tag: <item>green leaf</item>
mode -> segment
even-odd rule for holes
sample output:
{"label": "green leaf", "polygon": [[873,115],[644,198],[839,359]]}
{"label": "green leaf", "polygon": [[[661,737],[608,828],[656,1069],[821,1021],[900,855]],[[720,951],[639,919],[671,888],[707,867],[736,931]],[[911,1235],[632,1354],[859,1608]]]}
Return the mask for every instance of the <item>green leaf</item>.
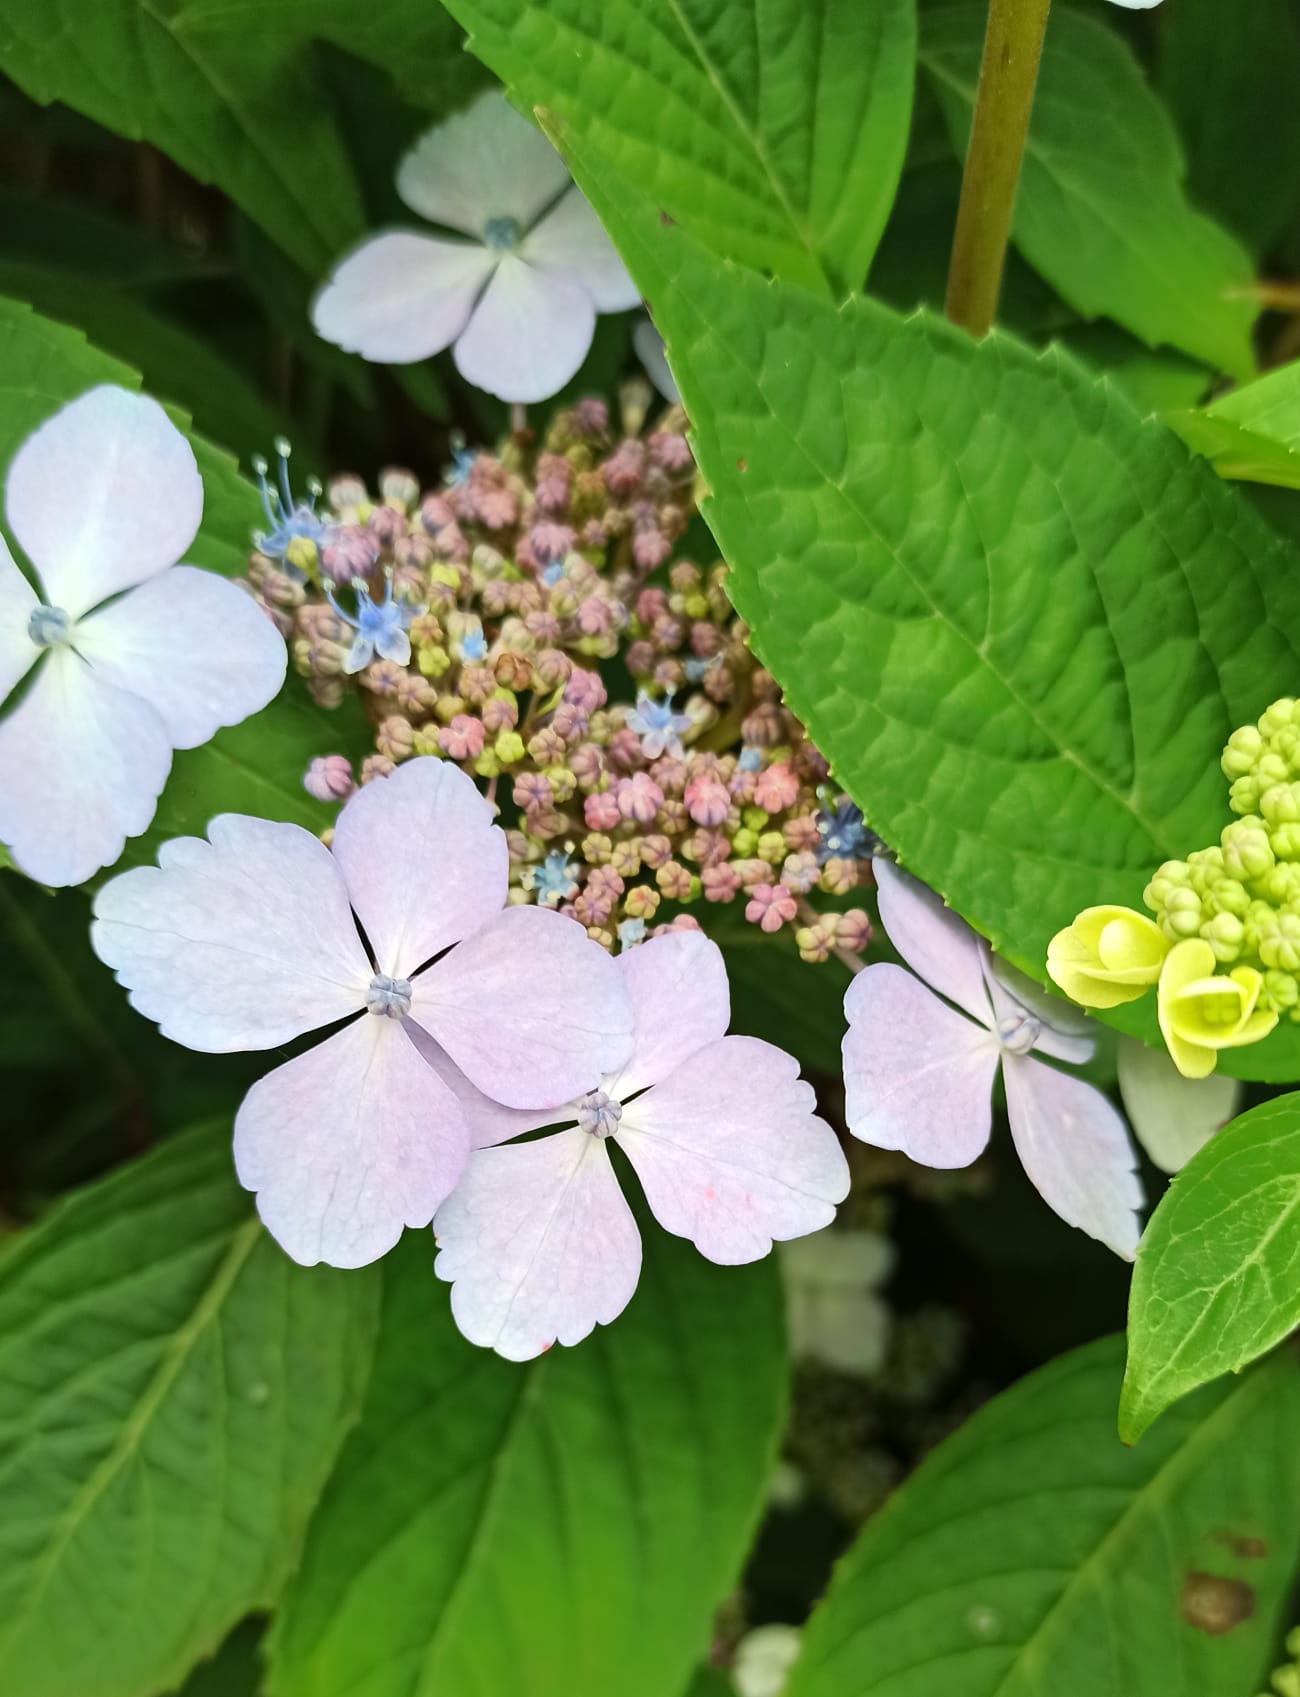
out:
{"label": "green leaf", "polygon": [[468,1345],[454,1332],[444,1287],[433,1277],[429,1239],[411,1237],[385,1263],[385,1309],[374,1375],[361,1425],[344,1452],[313,1525],[299,1573],[283,1599],[269,1652],[268,1697],[575,1697],[579,1692],[655,1697],[682,1690],[707,1644],[712,1611],[735,1580],[759,1511],[783,1419],[785,1364],[779,1281],[773,1264],[719,1269],[649,1223],[640,1286],[626,1314],[573,1349],[556,1348],[535,1362],[517,1366]]}
{"label": "green leaf", "polygon": [[1119,1339],[1107,1339],[1058,1359],[985,1407],[934,1453],[867,1525],[811,1619],[786,1697],[931,1697],[942,1690],[983,1697],[1247,1697],[1262,1684],[1300,1543],[1300,1502],[1295,1489],[1295,1458],[1300,1445],[1300,1380],[1293,1360],[1279,1359],[1239,1383],[1205,1392],[1168,1419],[1138,1451],[1125,1451],[1114,1436],[1113,1409],[1122,1353]]}
{"label": "green leaf", "polygon": [[248,1610],[271,1604],[294,1561],[306,1521],[361,1401],[373,1348],[377,1281],[368,1275],[297,1267],[269,1240],[230,1171],[229,1122],[214,1122],[172,1142],[63,1203],[13,1242],[0,1264],[0,1685],[25,1697],[66,1697],[75,1690],[103,1697],[139,1697],[174,1685]]}
{"label": "green leaf", "polygon": [[1177,1175],[1149,1221],[1140,1244],[1130,1297],[1128,1361],[1121,1402],[1120,1431],[1126,1442],[1135,1442],[1161,1413],[1189,1391],[1226,1372],[1236,1372],[1284,1339],[1300,1321],[1300,1094],[1291,1094],[1258,1106],[1218,1132]]}
{"label": "green leaf", "polygon": [[[1250,330],[1257,308],[1232,293],[1249,290],[1254,274],[1249,257],[1229,234],[1191,206],[1183,189],[1184,164],[1172,125],[1126,44],[1104,24],[1066,9],[1053,12],[1047,33],[1013,221],[1013,241],[1060,295],[1086,317],[1108,316],[1153,346],[1167,342],[1239,377],[1254,374]],[[968,1],[925,10],[920,60],[936,90],[958,151],[965,152],[978,77],[985,7]]]}
{"label": "green leaf", "polygon": [[449,8],[470,34],[469,47],[509,84],[519,104],[589,128],[593,141],[627,178],[643,184],[665,220],[676,220],[717,253],[837,296],[861,286],[892,204],[906,148],[914,78],[916,0],[765,0],[720,6],[711,0],[567,0],[450,0]]}
{"label": "green leaf", "polygon": [[1243,387],[1228,392],[1204,408],[1173,411],[1166,419],[1194,451],[1208,458],[1222,477],[1300,489],[1300,362],[1292,362]]}

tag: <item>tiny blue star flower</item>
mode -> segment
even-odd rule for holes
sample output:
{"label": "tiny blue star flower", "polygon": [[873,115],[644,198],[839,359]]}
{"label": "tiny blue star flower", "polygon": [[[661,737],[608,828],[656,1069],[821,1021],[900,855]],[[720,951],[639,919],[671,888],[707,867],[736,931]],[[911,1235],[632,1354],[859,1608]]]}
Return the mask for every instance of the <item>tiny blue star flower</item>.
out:
{"label": "tiny blue star flower", "polygon": [[542,570],[539,575],[541,583],[548,588],[553,588],[565,574],[564,561],[553,561]]}
{"label": "tiny blue star flower", "polygon": [[254,532],[254,542],[262,553],[278,561],[289,575],[301,580],[306,576],[305,566],[315,564],[315,556],[332,526],[316,512],[316,503],[321,493],[321,485],[314,479],[308,481],[308,500],[295,502],[288,477],[289,442],[283,437],[276,439],[275,447],[279,468],[277,489],[268,482],[268,463],[260,454],[253,459],[252,466],[257,477],[263,508],[270,526],[269,532]]}
{"label": "tiny blue star flower", "polygon": [[458,431],[453,433],[450,442],[452,462],[446,469],[444,475],[445,485],[450,488],[464,487],[468,482],[477,458],[476,452],[467,448],[463,434]]}
{"label": "tiny blue star flower", "polygon": [[762,752],[759,747],[745,745],[742,749],[737,762],[739,771],[756,772],[762,769]]}
{"label": "tiny blue star flower", "polygon": [[673,712],[670,696],[662,702],[655,702],[645,690],[639,690],[635,710],[627,716],[626,724],[639,738],[642,752],[648,760],[658,759],[666,753],[677,760],[684,757],[681,735],[691,729],[691,720],[687,715]]}
{"label": "tiny blue star flower", "polygon": [[851,859],[868,857],[879,841],[865,824],[861,811],[848,798],[841,798],[837,807],[825,809],[816,816],[820,841],[815,852],[819,865],[831,859]]}
{"label": "tiny blue star flower", "polygon": [[529,886],[536,895],[539,905],[554,907],[576,895],[579,887],[575,875],[574,863],[561,851],[551,851],[540,866],[532,868],[528,878]]}
{"label": "tiny blue star flower", "polygon": [[644,941],[646,933],[646,925],[644,920],[640,918],[629,918],[621,921],[617,928],[617,934],[621,947],[626,949]]}
{"label": "tiny blue star flower", "polygon": [[384,600],[375,604],[364,579],[352,580],[356,601],[355,617],[341,606],[332,590],[327,587],[326,594],[330,604],[341,619],[356,632],[344,665],[344,672],[350,675],[361,670],[377,655],[405,667],[410,662],[411,650],[407,631],[411,622],[423,609],[394,600],[391,580],[386,580]]}
{"label": "tiny blue star flower", "polygon": [[459,647],[460,658],[467,663],[475,663],[484,659],[488,651],[488,642],[480,629],[469,633],[460,640]]}

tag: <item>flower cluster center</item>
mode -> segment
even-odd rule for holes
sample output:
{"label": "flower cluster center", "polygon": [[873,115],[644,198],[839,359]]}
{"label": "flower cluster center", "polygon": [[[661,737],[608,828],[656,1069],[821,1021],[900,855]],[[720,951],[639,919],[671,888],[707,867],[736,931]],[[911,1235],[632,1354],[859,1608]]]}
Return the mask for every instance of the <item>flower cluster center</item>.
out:
{"label": "flower cluster center", "polygon": [[623,1110],[621,1103],[611,1098],[603,1090],[595,1090],[587,1094],[578,1104],[577,1117],[581,1129],[596,1137],[603,1139],[611,1135],[616,1129],[621,1119]]}
{"label": "flower cluster center", "polygon": [[1007,1015],[998,1021],[997,1035],[1002,1048],[1011,1054],[1023,1055],[1032,1050],[1041,1033],[1041,1021],[1021,1008],[1014,1013]]}
{"label": "flower cluster center", "polygon": [[371,981],[366,994],[366,1006],[369,1013],[392,1018],[400,1018],[409,1014],[412,1000],[412,987],[409,980],[376,973]]}
{"label": "flower cluster center", "polygon": [[507,216],[489,218],[485,223],[483,233],[485,244],[490,248],[500,250],[509,250],[517,246],[521,235],[520,223],[515,218]]}
{"label": "flower cluster center", "polygon": [[41,647],[50,647],[66,643],[70,638],[73,621],[67,612],[60,608],[41,604],[30,615],[27,628],[29,637],[34,644]]}

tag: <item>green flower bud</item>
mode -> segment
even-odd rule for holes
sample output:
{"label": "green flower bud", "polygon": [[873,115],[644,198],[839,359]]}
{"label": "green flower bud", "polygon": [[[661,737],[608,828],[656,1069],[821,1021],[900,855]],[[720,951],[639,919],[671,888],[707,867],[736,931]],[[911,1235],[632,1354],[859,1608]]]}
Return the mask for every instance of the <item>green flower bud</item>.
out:
{"label": "green flower bud", "polygon": [[1220,912],[1201,926],[1200,935],[1211,947],[1219,964],[1224,965],[1232,964],[1240,958],[1244,932],[1244,926],[1241,919],[1230,913]]}
{"label": "green flower bud", "polygon": [[1247,726],[1233,732],[1225,746],[1221,760],[1221,768],[1225,777],[1231,782],[1251,774],[1258,759],[1264,750],[1263,740],[1258,729],[1253,726]]}
{"label": "green flower bud", "polygon": [[756,831],[746,828],[742,828],[735,833],[732,839],[732,850],[735,857],[742,859],[756,858],[758,835]]}
{"label": "green flower bud", "polygon": [[494,743],[494,750],[497,758],[502,766],[515,764],[524,759],[526,751],[524,742],[518,731],[509,730],[501,732]]}
{"label": "green flower bud", "polygon": [[1254,775],[1261,793],[1272,785],[1286,782],[1292,777],[1292,767],[1287,759],[1270,751],[1265,753],[1257,763]]}
{"label": "green flower bud", "polygon": [[1300,784],[1292,783],[1271,786],[1261,797],[1259,810],[1267,825],[1275,826],[1300,822]]}
{"label": "green flower bud", "polygon": [[742,821],[747,828],[755,832],[761,832],[768,823],[769,815],[765,810],[756,806],[748,806],[742,810]]}
{"label": "green flower bud", "polygon": [[1170,894],[1174,889],[1190,887],[1190,878],[1188,865],[1185,861],[1171,860],[1162,864],[1144,891],[1144,903],[1158,914],[1166,906]]}
{"label": "green flower bud", "polygon": [[1183,888],[1172,891],[1161,916],[1161,927],[1169,938],[1175,942],[1197,936],[1204,918],[1200,898],[1191,889]]}
{"label": "green flower bud", "polygon": [[1257,813],[1261,795],[1259,780],[1254,772],[1236,779],[1231,785],[1229,793],[1229,806],[1232,811],[1241,815]]}
{"label": "green flower bud", "polygon": [[1300,899],[1300,866],[1293,862],[1285,862],[1277,865],[1261,879],[1254,881],[1252,888],[1255,898],[1266,904],[1270,909],[1283,907],[1293,900]]}
{"label": "green flower bud", "polygon": [[1254,816],[1248,817],[1224,828],[1221,837],[1224,865],[1229,875],[1241,882],[1263,877],[1274,866],[1274,851],[1262,821]]}
{"label": "green flower bud", "polygon": [[1258,947],[1258,954],[1265,967],[1291,972],[1300,971],[1300,916],[1288,913],[1274,915],[1273,924],[1266,929],[1261,926]]}
{"label": "green flower bud", "polygon": [[1270,839],[1273,851],[1278,860],[1292,863],[1300,860],[1300,824],[1290,823],[1280,825],[1271,832]]}
{"label": "green flower bud", "polygon": [[1280,1010],[1292,1009],[1300,1005],[1300,981],[1295,974],[1274,968],[1267,971],[1264,976],[1264,987],[1261,1000],[1266,996],[1273,1007]]}
{"label": "green flower bud", "polygon": [[[1211,886],[1203,900],[1203,907],[1208,914],[1215,915],[1222,913],[1231,914],[1244,919],[1249,909],[1251,897],[1245,885],[1224,874]],[[1275,875],[1271,872],[1266,877]]]}
{"label": "green flower bud", "polygon": [[1297,704],[1295,698],[1281,698],[1267,708],[1258,721],[1258,733],[1265,738],[1270,738],[1293,722],[1293,711]]}

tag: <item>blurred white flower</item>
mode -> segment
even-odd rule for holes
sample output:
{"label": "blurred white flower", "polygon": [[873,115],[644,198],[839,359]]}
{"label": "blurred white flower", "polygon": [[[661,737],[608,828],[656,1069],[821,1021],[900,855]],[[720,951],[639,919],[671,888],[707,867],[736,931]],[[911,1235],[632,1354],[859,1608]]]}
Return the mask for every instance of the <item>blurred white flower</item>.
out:
{"label": "blurred white flower", "polygon": [[733,1664],[733,1682],[739,1697],[779,1697],[785,1688],[787,1677],[799,1653],[800,1633],[796,1627],[780,1624],[771,1624],[754,1629],[742,1638],[736,1648]]}
{"label": "blurred white flower", "polygon": [[1243,1089],[1240,1081],[1215,1073],[1199,1079],[1182,1076],[1164,1048],[1150,1048],[1133,1038],[1121,1037],[1118,1049],[1118,1078],[1120,1091],[1132,1129],[1154,1164],[1167,1173],[1177,1173],[1208,1140],[1238,1112]]}
{"label": "blurred white flower", "polygon": [[868,1377],[882,1368],[890,1340],[891,1316],[888,1306],[875,1291],[893,1271],[894,1253],[890,1240],[871,1230],[828,1230],[780,1245],[780,1257],[785,1282],[792,1353],[798,1359],[808,1359],[847,1374]]}

